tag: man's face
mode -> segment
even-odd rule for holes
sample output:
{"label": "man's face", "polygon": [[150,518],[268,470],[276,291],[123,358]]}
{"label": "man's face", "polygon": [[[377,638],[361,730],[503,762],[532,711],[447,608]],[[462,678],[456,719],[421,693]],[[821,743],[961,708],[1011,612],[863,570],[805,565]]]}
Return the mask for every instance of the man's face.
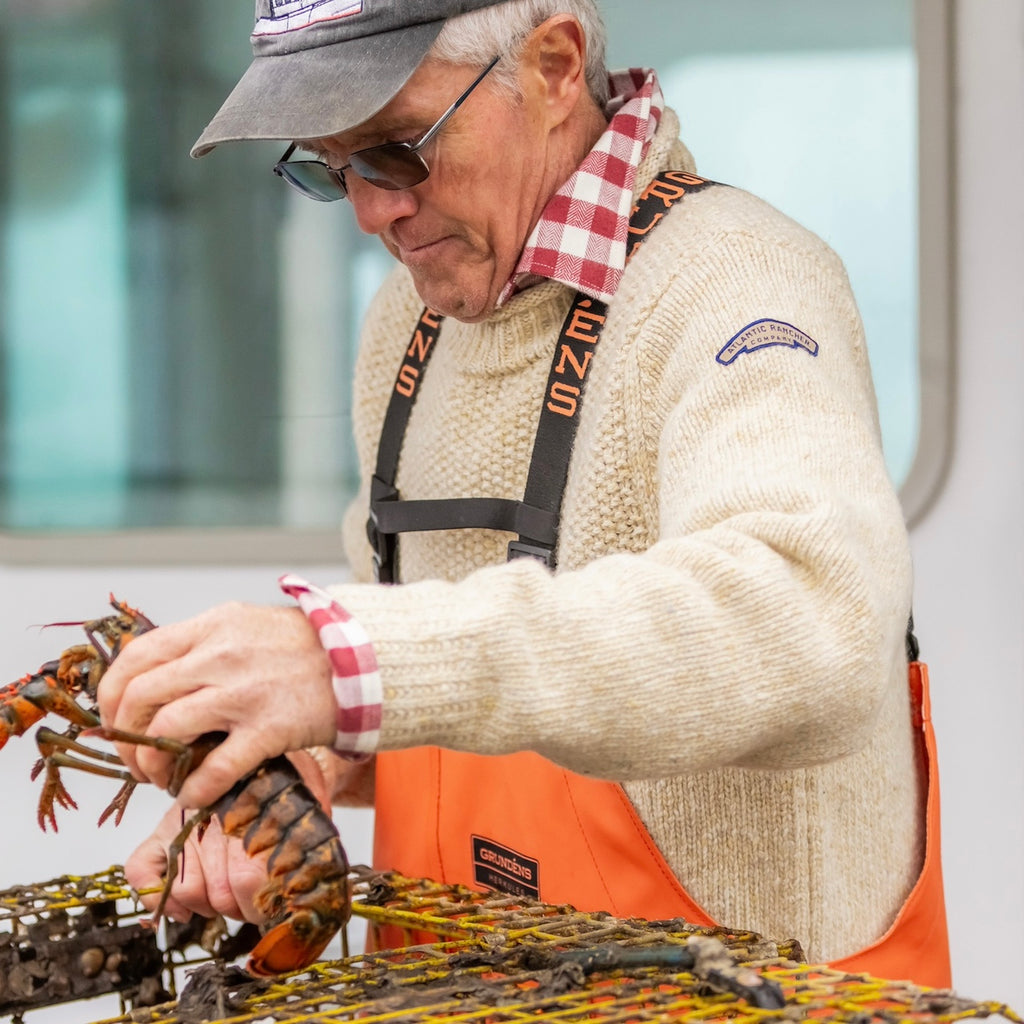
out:
{"label": "man's face", "polygon": [[[486,78],[421,152],[431,172],[423,183],[401,191],[383,190],[346,171],[346,184],[360,230],[380,237],[389,251],[409,269],[421,299],[435,310],[469,323],[487,318],[512,273],[525,242],[547,201],[561,183],[551,152],[540,102],[529,90],[522,101],[494,88]],[[417,141],[479,73],[479,68],[457,67],[425,61],[391,102],[370,120],[346,133],[308,143],[332,167],[343,167],[353,152],[386,142]]]}

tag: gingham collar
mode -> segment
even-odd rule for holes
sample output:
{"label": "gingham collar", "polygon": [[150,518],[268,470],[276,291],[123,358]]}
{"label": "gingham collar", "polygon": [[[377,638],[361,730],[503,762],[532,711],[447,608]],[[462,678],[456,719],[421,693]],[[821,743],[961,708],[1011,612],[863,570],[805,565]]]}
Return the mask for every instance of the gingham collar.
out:
{"label": "gingham collar", "polygon": [[606,130],[578,168],[548,202],[526,244],[515,271],[498,300],[499,308],[514,294],[544,279],[554,280],[602,301],[609,301],[619,284],[626,262],[626,239],[637,169],[657,128],[665,102],[654,70],[630,69],[610,74],[611,98],[606,112],[612,115]]}

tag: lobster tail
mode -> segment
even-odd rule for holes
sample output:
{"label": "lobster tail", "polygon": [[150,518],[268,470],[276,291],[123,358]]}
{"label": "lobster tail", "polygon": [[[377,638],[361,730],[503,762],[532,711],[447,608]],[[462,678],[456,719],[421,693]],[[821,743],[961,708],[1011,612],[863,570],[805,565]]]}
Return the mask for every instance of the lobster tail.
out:
{"label": "lobster tail", "polygon": [[253,951],[247,968],[257,976],[301,970],[316,960],[350,915],[349,866],[335,824],[303,782],[293,763],[283,755],[266,761],[238,782],[210,808],[220,821],[224,833],[239,838],[250,857],[269,850],[266,884],[254,895],[255,906],[271,925]]}
{"label": "lobster tail", "polygon": [[314,962],[324,950],[338,929],[338,923],[332,920],[324,922],[315,911],[306,909],[300,911],[268,931],[250,953],[247,970],[254,975],[265,976],[300,970]]}

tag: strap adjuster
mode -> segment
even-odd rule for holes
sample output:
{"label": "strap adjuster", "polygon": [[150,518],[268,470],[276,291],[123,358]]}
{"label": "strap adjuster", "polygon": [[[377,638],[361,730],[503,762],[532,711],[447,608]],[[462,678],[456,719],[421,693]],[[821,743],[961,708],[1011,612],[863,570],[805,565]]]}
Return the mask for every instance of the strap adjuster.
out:
{"label": "strap adjuster", "polygon": [[520,558],[532,558],[539,561],[550,569],[555,569],[555,554],[553,549],[545,546],[530,543],[520,540],[514,540],[509,542],[507,549],[507,560],[511,561]]}
{"label": "strap adjuster", "polygon": [[374,580],[379,583],[393,583],[393,568],[395,545],[395,535],[384,534],[378,529],[376,514],[372,510],[366,525],[368,539],[372,549],[372,567]]}
{"label": "strap adjuster", "polygon": [[371,483],[371,498],[369,514],[366,525],[367,537],[373,552],[372,559],[374,580],[379,583],[393,583],[395,579],[395,563],[397,548],[396,535],[382,532],[379,525],[378,502],[393,501],[398,499],[398,490],[375,476]]}

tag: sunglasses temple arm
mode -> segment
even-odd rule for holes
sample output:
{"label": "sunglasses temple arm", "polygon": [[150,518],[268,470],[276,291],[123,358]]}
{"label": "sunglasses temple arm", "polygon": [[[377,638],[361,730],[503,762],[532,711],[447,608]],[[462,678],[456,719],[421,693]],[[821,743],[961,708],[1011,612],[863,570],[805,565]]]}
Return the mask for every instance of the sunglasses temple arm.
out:
{"label": "sunglasses temple arm", "polygon": [[445,124],[456,111],[468,98],[473,91],[500,60],[499,54],[486,66],[461,96],[456,99],[433,126],[419,141],[411,150],[415,152],[426,146],[429,142]]}

